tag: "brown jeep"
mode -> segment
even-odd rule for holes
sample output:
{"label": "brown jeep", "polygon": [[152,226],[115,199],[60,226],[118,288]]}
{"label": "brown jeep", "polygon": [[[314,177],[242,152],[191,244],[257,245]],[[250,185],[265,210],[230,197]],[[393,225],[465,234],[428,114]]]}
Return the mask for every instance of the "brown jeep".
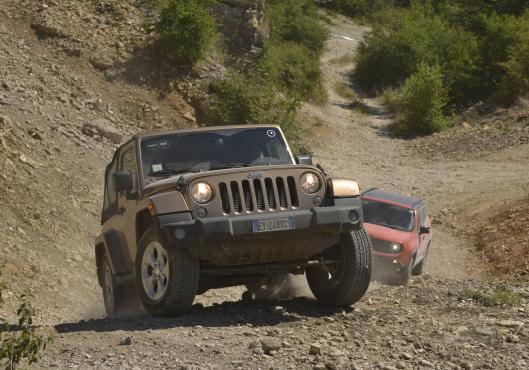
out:
{"label": "brown jeep", "polygon": [[365,293],[370,283],[372,270],[372,249],[370,240],[362,225],[362,209],[357,182],[330,178],[320,166],[313,166],[311,156],[294,157],[279,127],[251,125],[182,130],[136,136],[118,149],[106,170],[102,230],[95,243],[98,278],[103,290],[105,306],[109,316],[116,315],[125,305],[131,294],[125,286],[134,284],[143,306],[152,314],[175,315],[186,312],[191,306],[196,295],[211,289],[245,284],[251,293],[282,281],[288,273],[305,274],[313,294],[322,304],[334,306],[349,305],[359,300]]}

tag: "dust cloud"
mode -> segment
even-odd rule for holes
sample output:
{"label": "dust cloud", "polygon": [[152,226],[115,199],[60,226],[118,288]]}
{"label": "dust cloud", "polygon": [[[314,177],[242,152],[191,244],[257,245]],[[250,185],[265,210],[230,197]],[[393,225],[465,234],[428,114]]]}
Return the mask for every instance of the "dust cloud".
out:
{"label": "dust cloud", "polygon": [[261,291],[255,293],[255,299],[271,299],[284,300],[303,297],[313,299],[315,299],[309,288],[305,275],[298,275],[288,274],[282,284],[278,284],[274,286],[269,287],[265,290]]}

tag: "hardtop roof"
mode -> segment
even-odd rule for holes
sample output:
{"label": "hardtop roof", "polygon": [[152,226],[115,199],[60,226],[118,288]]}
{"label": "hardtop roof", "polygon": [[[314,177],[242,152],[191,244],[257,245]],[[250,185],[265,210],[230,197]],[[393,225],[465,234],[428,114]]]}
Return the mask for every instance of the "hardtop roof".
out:
{"label": "hardtop roof", "polygon": [[419,208],[417,207],[426,201],[422,198],[416,198],[400,194],[389,192],[375,188],[365,191],[361,196],[371,199],[375,199],[383,201],[387,201],[395,204],[399,204],[406,207],[411,208]]}
{"label": "hardtop roof", "polygon": [[194,128],[187,128],[168,130],[153,131],[142,133],[137,134],[133,137],[136,139],[140,139],[161,136],[169,134],[181,133],[196,132],[203,132],[223,130],[234,129],[249,128],[247,129],[256,128],[273,128],[281,130],[280,126],[272,124],[268,125],[262,124],[246,124],[244,125],[213,126]]}

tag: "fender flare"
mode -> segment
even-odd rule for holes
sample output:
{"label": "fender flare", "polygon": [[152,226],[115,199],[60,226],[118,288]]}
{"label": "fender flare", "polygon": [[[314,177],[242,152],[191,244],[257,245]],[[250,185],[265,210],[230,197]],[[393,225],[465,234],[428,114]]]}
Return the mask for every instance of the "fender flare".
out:
{"label": "fender flare", "polygon": [[115,275],[125,275],[130,273],[121,249],[118,232],[114,229],[110,229],[97,237],[95,241],[95,253],[97,269],[98,280],[101,286],[102,284],[102,273],[101,269],[104,256],[108,256],[109,261],[112,272]]}

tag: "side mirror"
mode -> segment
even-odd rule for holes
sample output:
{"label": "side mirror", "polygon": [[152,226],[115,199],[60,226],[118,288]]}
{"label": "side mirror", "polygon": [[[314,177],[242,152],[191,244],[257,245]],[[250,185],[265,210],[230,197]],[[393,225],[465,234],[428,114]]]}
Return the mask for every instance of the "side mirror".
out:
{"label": "side mirror", "polygon": [[128,192],[132,187],[132,176],[130,172],[131,171],[126,170],[124,171],[119,171],[115,173],[114,174],[115,187],[118,192]]}
{"label": "side mirror", "polygon": [[422,226],[421,226],[419,230],[419,234],[429,234],[430,232],[430,227]]}
{"label": "side mirror", "polygon": [[308,165],[313,165],[313,159],[312,155],[297,155],[295,158],[297,164]]}

